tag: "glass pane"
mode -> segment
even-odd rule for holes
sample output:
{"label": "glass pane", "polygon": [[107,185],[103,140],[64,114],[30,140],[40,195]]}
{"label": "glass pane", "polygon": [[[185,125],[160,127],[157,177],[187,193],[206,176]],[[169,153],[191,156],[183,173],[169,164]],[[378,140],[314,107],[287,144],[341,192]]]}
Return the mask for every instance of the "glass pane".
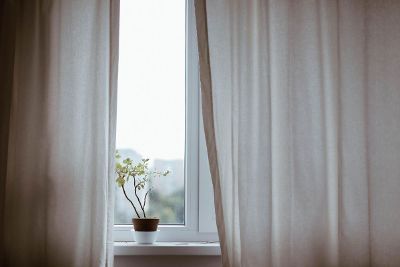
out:
{"label": "glass pane", "polygon": [[[170,170],[169,176],[154,179],[151,183],[152,190],[146,205],[147,217],[159,217],[162,224],[184,224],[184,204],[185,196],[184,187],[185,125],[185,0],[179,0],[120,0],[120,38],[118,92],[117,147],[122,158],[130,157],[134,162],[138,162],[142,158],[150,158],[150,167],[159,171]],[[130,224],[135,212],[130,204],[125,198],[121,188],[117,187],[116,191],[115,212],[115,224]],[[133,185],[130,180],[125,187],[129,197],[138,204],[133,192]],[[145,190],[139,195],[143,199]]]}

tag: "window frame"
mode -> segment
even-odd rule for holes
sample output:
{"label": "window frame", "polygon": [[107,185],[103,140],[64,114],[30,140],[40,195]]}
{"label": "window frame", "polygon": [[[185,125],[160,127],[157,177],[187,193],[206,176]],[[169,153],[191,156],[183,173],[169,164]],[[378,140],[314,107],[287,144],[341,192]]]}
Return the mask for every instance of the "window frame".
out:
{"label": "window frame", "polygon": [[[185,107],[186,113],[185,120],[186,124],[185,143],[185,225],[159,225],[159,235],[157,240],[163,242],[181,241],[194,242],[214,242],[218,241],[218,236],[215,223],[215,214],[213,206],[213,195],[205,141],[201,113],[201,104],[199,75],[197,41],[193,0],[186,0],[186,71],[185,75],[186,79],[186,103]],[[133,241],[132,225],[114,225],[114,241]]]}

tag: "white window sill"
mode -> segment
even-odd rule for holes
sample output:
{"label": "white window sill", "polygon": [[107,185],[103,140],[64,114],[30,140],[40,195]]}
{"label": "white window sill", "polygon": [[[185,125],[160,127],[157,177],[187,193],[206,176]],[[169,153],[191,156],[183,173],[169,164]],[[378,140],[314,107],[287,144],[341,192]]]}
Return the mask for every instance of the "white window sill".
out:
{"label": "white window sill", "polygon": [[205,256],[216,256],[221,255],[220,246],[219,242],[158,242],[154,244],[138,244],[135,242],[114,242],[114,255],[117,256],[149,255],[182,255]]}

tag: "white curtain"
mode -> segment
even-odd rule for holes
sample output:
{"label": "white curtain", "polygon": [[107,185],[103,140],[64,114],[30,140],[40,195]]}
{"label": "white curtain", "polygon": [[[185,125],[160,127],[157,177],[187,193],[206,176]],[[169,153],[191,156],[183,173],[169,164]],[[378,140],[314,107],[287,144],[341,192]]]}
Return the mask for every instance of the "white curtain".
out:
{"label": "white curtain", "polygon": [[111,266],[113,261],[111,228],[113,224],[112,206],[114,182],[112,178],[114,150],[118,33],[118,1],[109,0],[95,1],[8,0],[1,3],[1,30],[2,44],[1,48],[2,66],[1,80],[6,82],[2,83],[1,150],[1,192],[1,230],[1,266],[83,266]]}
{"label": "white curtain", "polygon": [[224,266],[400,266],[400,1],[329,0],[213,1],[198,0],[196,4],[196,11],[203,99],[203,112],[210,162],[214,185],[217,219],[222,248]]}

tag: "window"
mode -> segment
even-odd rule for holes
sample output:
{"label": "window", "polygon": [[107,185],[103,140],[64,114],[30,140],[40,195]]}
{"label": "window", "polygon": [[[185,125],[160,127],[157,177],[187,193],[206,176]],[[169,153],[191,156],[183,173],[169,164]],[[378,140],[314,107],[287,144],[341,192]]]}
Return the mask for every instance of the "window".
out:
{"label": "window", "polygon": [[[185,140],[185,7],[184,1],[130,1],[121,1],[120,52],[120,61],[118,87],[117,149],[123,158],[128,157],[137,162],[144,157],[150,159],[150,165],[154,168],[160,170],[170,169],[171,173],[167,177],[153,180],[153,190],[150,195],[148,205],[149,209],[146,213],[159,216],[161,224],[184,224],[185,182],[184,176]],[[117,194],[117,199],[115,207],[115,222],[119,224],[131,224],[132,208],[122,194]]]}
{"label": "window", "polygon": [[[160,217],[160,241],[214,241],[218,240],[216,232],[212,190],[200,112],[200,94],[199,89],[197,48],[193,4],[192,0],[153,0],[149,1],[133,0],[120,0],[120,40],[118,90],[117,147],[122,157],[129,157],[135,161],[149,157],[151,166],[159,170],[171,170],[170,176],[153,180],[147,214]],[[133,239],[130,232],[133,210],[118,187],[115,202],[115,240],[121,241]]]}

